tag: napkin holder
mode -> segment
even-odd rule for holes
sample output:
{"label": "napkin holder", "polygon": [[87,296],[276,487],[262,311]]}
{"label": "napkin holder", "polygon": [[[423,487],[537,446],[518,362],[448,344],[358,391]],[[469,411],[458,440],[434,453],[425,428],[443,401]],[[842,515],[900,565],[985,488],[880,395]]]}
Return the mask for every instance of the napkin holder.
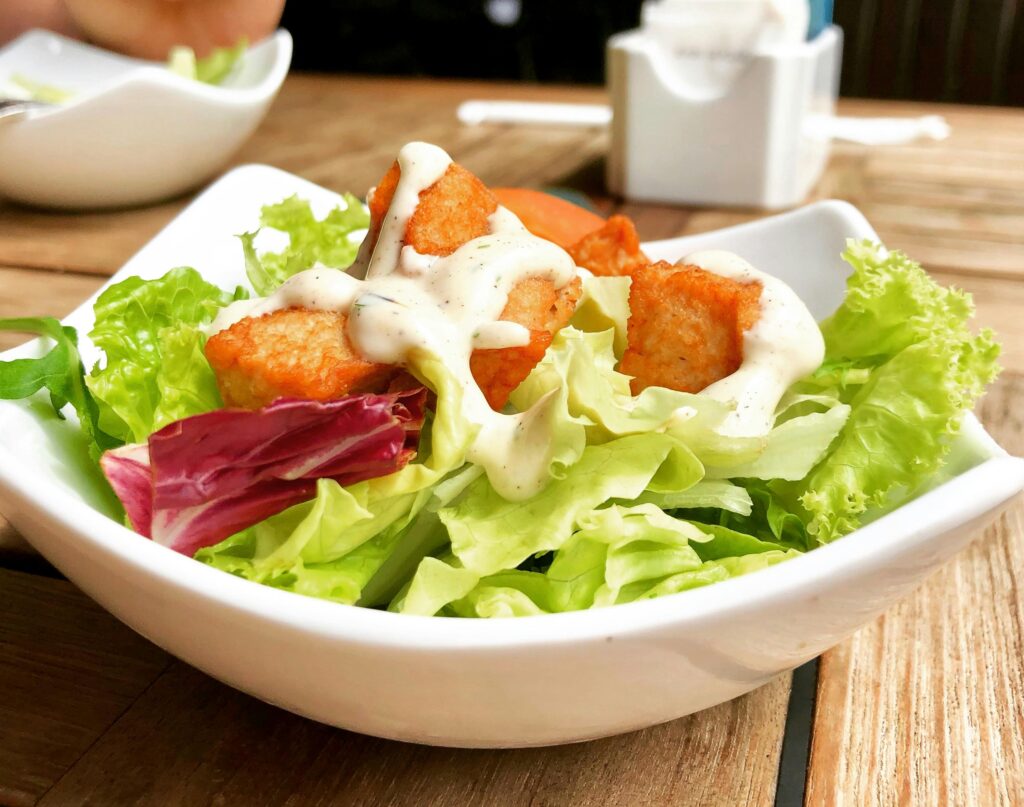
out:
{"label": "napkin holder", "polygon": [[827,162],[830,140],[817,121],[834,115],[841,61],[842,31],[830,25],[810,41],[761,47],[750,53],[728,56],[736,65],[728,81],[713,87],[694,81],[694,66],[702,64],[699,57],[675,53],[665,40],[644,28],[615,35],[608,42],[608,79],[613,113],[607,179],[611,192],[638,201],[753,207],[776,209],[801,204],[820,177]]}

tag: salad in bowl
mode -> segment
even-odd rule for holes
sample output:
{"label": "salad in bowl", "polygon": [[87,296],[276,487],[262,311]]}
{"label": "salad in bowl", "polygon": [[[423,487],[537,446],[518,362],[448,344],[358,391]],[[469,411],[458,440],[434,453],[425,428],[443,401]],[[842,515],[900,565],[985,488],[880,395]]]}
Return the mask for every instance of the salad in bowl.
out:
{"label": "salad in bowl", "polygon": [[[50,319],[0,320],[0,328],[33,332],[54,341],[49,353],[0,363],[0,398],[21,399],[47,393],[56,412],[76,415],[91,457],[122,505],[124,522],[138,535],[237,577],[310,597],[413,615],[488,618],[580,611],[669,595],[763,570],[841,538],[943,482],[954,435],[997,370],[998,347],[989,331],[970,331],[971,299],[960,291],[939,287],[912,259],[872,241],[849,242],[844,256],[851,268],[843,304],[819,324],[788,285],[730,252],[706,250],[658,262],[645,255],[630,219],[598,215],[557,197],[522,189],[490,189],[435,145],[409,143],[363,203],[352,195],[322,219],[298,196],[262,208],[261,231],[239,235],[248,285],[222,289],[185,266],[154,279],[128,278],[102,291],[89,337],[104,358],[87,368],[79,355],[75,330]],[[274,232],[279,248],[260,248]]]}

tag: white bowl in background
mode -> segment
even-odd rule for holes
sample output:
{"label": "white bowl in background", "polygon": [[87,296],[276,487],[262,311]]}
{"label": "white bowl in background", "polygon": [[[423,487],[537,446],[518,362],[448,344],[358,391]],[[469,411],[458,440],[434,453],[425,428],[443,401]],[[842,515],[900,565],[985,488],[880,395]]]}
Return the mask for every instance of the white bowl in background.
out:
{"label": "white bowl in background", "polygon": [[0,196],[40,206],[67,208],[105,208],[158,201],[192,189],[215,174],[259,125],[287,74],[292,54],[292,38],[283,28],[269,38],[248,48],[238,68],[220,85],[211,85],[178,76],[161,64],[126,57],[46,31],[30,31],[0,50],[0,87],[15,74],[74,93],[67,103],[0,120]]}
{"label": "white bowl in background", "polygon": [[[823,652],[891,606],[970,541],[1024,486],[1024,460],[1007,456],[969,415],[960,438],[970,450],[956,478],[831,545],[751,575],[663,598],[590,611],[491,621],[417,617],[339,605],[251,583],[199,563],[139,536],[101,513],[103,497],[80,481],[72,426],[46,414],[48,403],[0,402],[0,510],[56,567],[118,618],[174,655],[240,690],[310,718],[372,735],[431,744],[477,747],[529,746],[569,742],[624,732],[675,718],[736,697]],[[276,169],[246,165],[216,182],[122,268],[110,282],[136,274],[151,278],[181,264],[193,265],[208,279],[225,287],[244,281],[242,253],[234,234],[254,228],[261,205],[296,193],[311,199],[320,214],[337,200],[337,195]],[[818,317],[827,314],[841,300],[847,268],[838,258],[847,237],[876,237],[862,215],[845,203],[823,202],[789,214],[712,233],[646,244],[653,257],[675,258],[697,249],[730,248],[793,285]],[[93,320],[89,302],[66,319],[84,335]],[[38,355],[39,343],[30,343],[3,356]],[[87,366],[98,354],[84,337],[81,349]]]}

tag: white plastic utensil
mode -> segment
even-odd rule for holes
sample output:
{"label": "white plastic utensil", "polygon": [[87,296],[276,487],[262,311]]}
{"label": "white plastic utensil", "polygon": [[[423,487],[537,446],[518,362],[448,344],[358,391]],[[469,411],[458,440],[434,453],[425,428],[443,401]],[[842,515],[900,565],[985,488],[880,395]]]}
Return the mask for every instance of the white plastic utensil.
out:
{"label": "white plastic utensil", "polygon": [[611,121],[611,109],[608,105],[486,100],[471,100],[461,103],[457,110],[457,120],[468,125],[476,125],[484,123],[497,123],[583,127],[606,127]]}

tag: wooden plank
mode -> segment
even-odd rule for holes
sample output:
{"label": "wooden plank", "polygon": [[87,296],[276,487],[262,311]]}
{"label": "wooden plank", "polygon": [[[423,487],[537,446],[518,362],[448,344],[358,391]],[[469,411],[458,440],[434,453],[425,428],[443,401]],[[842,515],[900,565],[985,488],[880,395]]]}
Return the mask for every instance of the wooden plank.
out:
{"label": "wooden plank", "polygon": [[[106,278],[90,275],[0,266],[0,318],[49,316],[64,317],[79,305],[101,286]],[[0,335],[0,352],[33,338],[24,334],[2,331]]]}
{"label": "wooden plank", "polygon": [[35,803],[166,667],[169,657],[108,615],[66,581],[0,570],[0,777],[0,804],[21,806]]}
{"label": "wooden plank", "polygon": [[[1024,500],[1020,499],[975,544],[937,574],[913,596],[822,658],[806,804],[850,805],[883,804],[1017,805],[1024,802],[1024,664],[1024,590],[1018,584],[1024,572]],[[1021,418],[1024,376],[1006,373],[980,405],[980,414],[990,431],[1011,453],[1024,454],[1024,422]]]}
{"label": "wooden plank", "polygon": [[294,716],[229,689],[183,664],[174,664],[41,800],[40,805],[91,804],[245,804],[476,805],[575,804],[598,805],[655,804],[691,805],[714,804],[772,805],[789,685],[783,676],[753,694],[690,717],[622,737],[557,748],[504,751],[466,751],[388,742],[329,728]]}
{"label": "wooden plank", "polygon": [[32,267],[111,274],[160,230],[185,204],[178,200],[143,209],[84,213],[45,212],[19,207],[0,201],[0,265]]}

